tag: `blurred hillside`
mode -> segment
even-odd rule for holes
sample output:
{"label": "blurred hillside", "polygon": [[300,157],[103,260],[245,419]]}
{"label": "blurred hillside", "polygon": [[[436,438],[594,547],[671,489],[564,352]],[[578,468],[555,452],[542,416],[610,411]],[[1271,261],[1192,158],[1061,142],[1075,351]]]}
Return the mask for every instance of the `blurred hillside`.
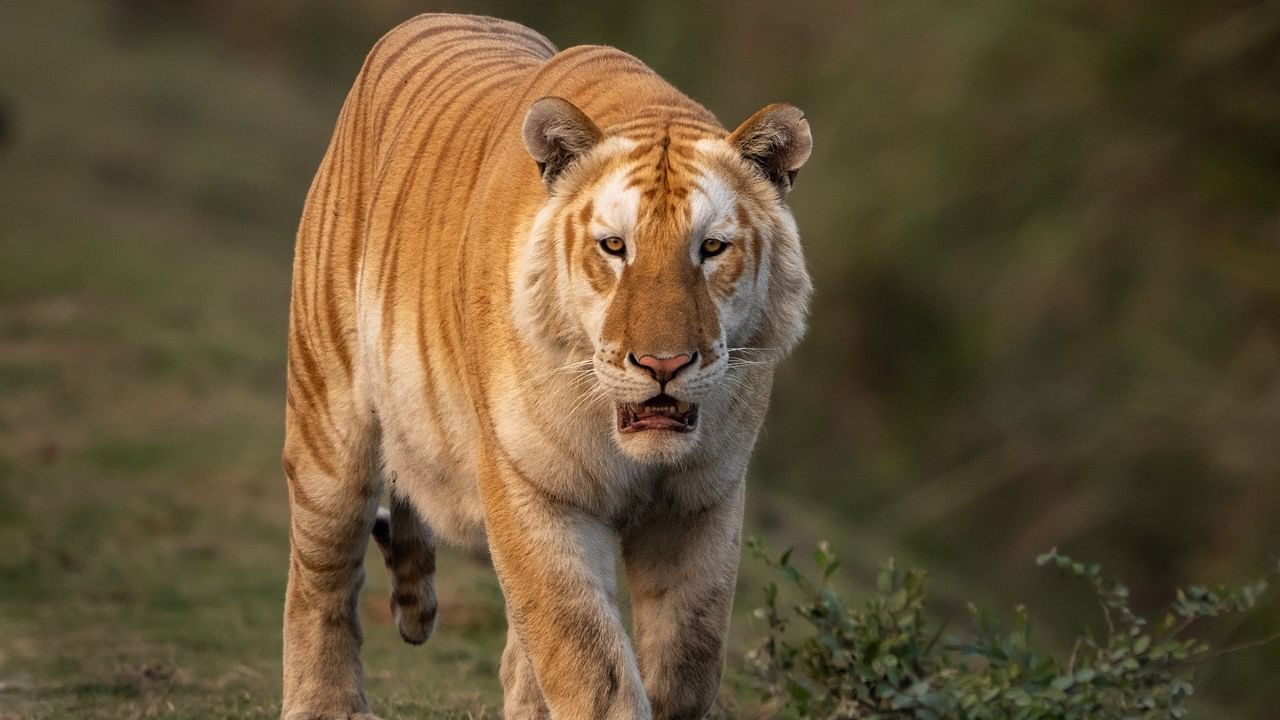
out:
{"label": "blurred hillside", "polygon": [[[1020,600],[1059,627],[1092,612],[1029,571],[1034,554],[1056,544],[1132,581],[1140,604],[1156,607],[1173,584],[1250,578],[1276,559],[1280,531],[1280,1],[1021,2],[1010,0],[864,2],[479,0],[473,3],[215,0],[13,3],[0,10],[0,540],[10,551],[0,563],[0,719],[7,686],[29,694],[50,718],[85,695],[148,696],[153,687],[244,692],[244,710],[257,712],[274,677],[279,595],[283,586],[285,492],[277,471],[289,263],[296,216],[347,87],[369,45],[394,23],[425,9],[504,15],[538,29],[561,46],[605,42],[633,52],[733,126],[765,102],[790,101],[807,110],[817,145],[791,196],[818,289],[809,338],[783,371],[754,471],[753,525],[781,543],[809,544],[822,535],[863,569],[890,553],[929,568],[947,595],[1007,607]],[[1222,660],[1205,680],[1205,717],[1276,717],[1280,646]],[[490,616],[465,618],[462,636],[430,657],[494,675]],[[374,656],[420,663],[392,644],[381,627],[368,632]],[[96,677],[90,687],[41,692],[40,677]],[[1248,638],[1280,623],[1274,602],[1271,617],[1218,635]],[[463,692],[491,698],[493,686],[462,683]],[[248,648],[237,669],[218,654]],[[95,642],[112,650],[68,660]]]}

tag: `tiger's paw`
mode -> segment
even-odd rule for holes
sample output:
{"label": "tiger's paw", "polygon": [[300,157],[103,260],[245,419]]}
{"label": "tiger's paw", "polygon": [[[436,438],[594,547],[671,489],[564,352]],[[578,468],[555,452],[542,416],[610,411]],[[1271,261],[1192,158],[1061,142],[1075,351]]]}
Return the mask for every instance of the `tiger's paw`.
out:
{"label": "tiger's paw", "polygon": [[432,583],[428,582],[424,592],[420,594],[393,592],[391,599],[391,610],[401,636],[405,642],[415,645],[423,644],[431,635],[434,629],[438,608],[438,604]]}

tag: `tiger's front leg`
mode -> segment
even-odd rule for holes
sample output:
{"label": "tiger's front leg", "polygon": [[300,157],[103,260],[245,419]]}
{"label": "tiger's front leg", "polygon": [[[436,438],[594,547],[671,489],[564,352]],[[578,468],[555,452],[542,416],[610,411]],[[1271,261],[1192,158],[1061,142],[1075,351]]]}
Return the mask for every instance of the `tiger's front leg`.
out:
{"label": "tiger's front leg", "polygon": [[[503,679],[508,711],[523,719],[543,716],[546,710],[554,720],[650,720],[652,714],[616,602],[616,536],[610,525],[578,508],[562,503],[541,492],[505,459],[490,458],[480,466],[480,484],[485,504],[488,541],[516,637],[504,655]],[[543,711],[527,671],[530,667],[546,706]]]}
{"label": "tiger's front leg", "polygon": [[724,664],[724,640],[728,627],[739,560],[744,488],[740,482],[735,492],[711,508],[663,517],[627,535],[622,544],[630,593],[638,663],[656,720],[697,720],[704,717],[715,701]]}

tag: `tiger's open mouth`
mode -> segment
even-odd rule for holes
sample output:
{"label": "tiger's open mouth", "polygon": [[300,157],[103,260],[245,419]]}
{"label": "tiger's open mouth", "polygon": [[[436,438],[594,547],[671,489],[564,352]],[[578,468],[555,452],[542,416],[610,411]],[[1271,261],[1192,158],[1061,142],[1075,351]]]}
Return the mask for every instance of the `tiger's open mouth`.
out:
{"label": "tiger's open mouth", "polygon": [[698,415],[698,408],[696,404],[678,400],[666,394],[660,394],[640,403],[616,403],[617,426],[620,433],[631,433],[649,430],[665,430],[684,433],[692,432],[696,426]]}

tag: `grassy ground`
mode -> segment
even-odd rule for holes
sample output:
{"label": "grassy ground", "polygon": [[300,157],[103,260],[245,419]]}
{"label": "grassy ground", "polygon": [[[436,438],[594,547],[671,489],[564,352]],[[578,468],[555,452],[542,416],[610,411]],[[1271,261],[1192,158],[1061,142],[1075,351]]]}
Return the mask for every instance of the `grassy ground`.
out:
{"label": "grassy ground", "polygon": [[[8,3],[0,18],[0,549],[0,718],[273,717],[278,713],[281,604],[287,559],[286,494],[279,467],[283,396],[283,343],[293,228],[302,198],[339,108],[341,87],[304,82],[275,64],[257,63],[196,32],[150,34],[126,27],[104,2]],[[498,717],[497,663],[504,631],[500,598],[490,570],[461,554],[445,553],[440,564],[442,611],[437,635],[422,649],[402,644],[385,609],[386,582],[378,557],[371,555],[364,613],[369,693],[377,711],[389,718]],[[854,577],[900,546],[881,523],[859,530],[801,500],[756,493],[751,526],[766,529],[778,547],[830,536]],[[971,596],[996,601],[987,580],[943,571],[932,584],[944,610]],[[751,602],[741,602],[734,628],[735,655],[757,632],[746,618]],[[760,568],[747,564],[741,587],[754,600]]]}
{"label": "grassy ground", "polygon": [[[270,717],[278,714],[279,621],[287,557],[286,496],[278,461],[281,434],[283,334],[292,225],[309,172],[337,106],[330,97],[307,97],[278,79],[226,61],[194,39],[114,39],[108,19],[82,3],[52,2],[7,7],[0,29],[0,93],[13,133],[2,150],[0,301],[0,556],[0,717]],[[428,706],[460,707],[482,717],[497,696],[496,665],[503,629],[500,598],[488,570],[461,556],[442,559],[444,608],[439,637],[423,650],[402,645],[385,610],[385,577],[374,557],[365,607],[370,691],[390,717],[420,717]],[[41,51],[51,44],[64,48],[57,56]]]}

